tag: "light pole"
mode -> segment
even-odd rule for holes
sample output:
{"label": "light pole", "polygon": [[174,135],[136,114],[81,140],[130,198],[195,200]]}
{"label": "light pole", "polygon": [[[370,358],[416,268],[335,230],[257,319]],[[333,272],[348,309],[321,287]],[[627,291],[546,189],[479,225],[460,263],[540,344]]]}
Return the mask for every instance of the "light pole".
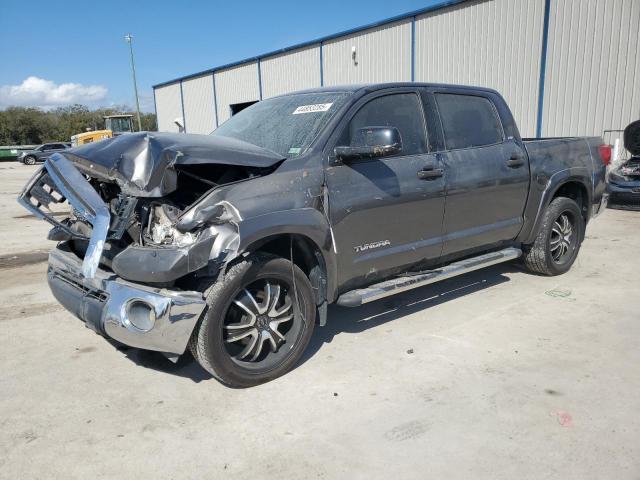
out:
{"label": "light pole", "polygon": [[135,95],[136,107],[137,114],[138,130],[142,131],[139,103],[137,85],[135,69],[133,52],[132,45],[132,35],[129,33],[124,37],[127,42],[129,46],[130,52],[131,65],[133,78],[133,82]]}

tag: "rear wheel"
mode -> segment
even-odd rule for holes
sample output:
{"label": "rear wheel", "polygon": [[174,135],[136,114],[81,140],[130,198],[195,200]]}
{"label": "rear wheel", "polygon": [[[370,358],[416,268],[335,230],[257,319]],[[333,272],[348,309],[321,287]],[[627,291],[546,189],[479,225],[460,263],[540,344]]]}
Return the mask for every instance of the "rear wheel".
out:
{"label": "rear wheel", "polygon": [[524,247],[524,262],[527,269],[535,273],[551,276],[563,274],[570,269],[578,254],[584,234],[585,223],[579,206],[574,200],[564,197],[557,197],[549,205],[545,211],[538,234],[533,244]]}
{"label": "rear wheel", "polygon": [[190,349],[202,367],[223,383],[235,387],[249,387],[277,378],[291,369],[302,355],[311,337],[315,321],[316,310],[312,288],[305,274],[288,260],[268,255],[252,255],[231,268],[222,281],[215,283],[206,293],[208,307],[191,340]]}

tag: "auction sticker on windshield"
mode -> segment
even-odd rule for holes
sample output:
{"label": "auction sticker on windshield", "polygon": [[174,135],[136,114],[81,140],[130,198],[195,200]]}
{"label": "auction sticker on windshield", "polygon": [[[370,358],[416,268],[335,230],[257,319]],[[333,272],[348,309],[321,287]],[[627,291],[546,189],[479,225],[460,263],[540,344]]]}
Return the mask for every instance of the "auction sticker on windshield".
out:
{"label": "auction sticker on windshield", "polygon": [[321,104],[303,105],[298,107],[294,110],[293,114],[311,113],[320,112],[325,112],[329,110],[333,103],[325,103]]}

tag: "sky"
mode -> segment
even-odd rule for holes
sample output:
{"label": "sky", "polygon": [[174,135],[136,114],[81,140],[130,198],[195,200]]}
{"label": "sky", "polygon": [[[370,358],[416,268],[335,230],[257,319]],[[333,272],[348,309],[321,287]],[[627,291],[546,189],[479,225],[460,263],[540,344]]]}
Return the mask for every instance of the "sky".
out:
{"label": "sky", "polygon": [[92,107],[119,105],[135,105],[128,47],[124,37],[128,32],[132,34],[141,107],[142,111],[154,111],[152,85],[178,77],[282,48],[436,4],[440,0],[328,0],[305,2],[301,0],[231,1],[128,1],[112,0],[105,2],[50,0],[0,0],[0,110],[10,106],[34,106],[47,109],[79,102]]}

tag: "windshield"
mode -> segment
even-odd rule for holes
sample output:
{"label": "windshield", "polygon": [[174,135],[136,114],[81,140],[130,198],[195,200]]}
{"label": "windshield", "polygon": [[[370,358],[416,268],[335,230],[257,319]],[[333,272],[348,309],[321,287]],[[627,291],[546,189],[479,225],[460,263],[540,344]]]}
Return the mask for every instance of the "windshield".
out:
{"label": "windshield", "polygon": [[232,137],[270,150],[288,158],[292,158],[301,154],[309,147],[317,135],[339,108],[343,105],[350,93],[327,92],[323,93],[295,94],[264,100],[249,107],[232,117],[213,132],[212,135]]}
{"label": "windshield", "polygon": [[106,118],[106,124],[107,129],[109,129],[113,132],[131,132],[130,118]]}

